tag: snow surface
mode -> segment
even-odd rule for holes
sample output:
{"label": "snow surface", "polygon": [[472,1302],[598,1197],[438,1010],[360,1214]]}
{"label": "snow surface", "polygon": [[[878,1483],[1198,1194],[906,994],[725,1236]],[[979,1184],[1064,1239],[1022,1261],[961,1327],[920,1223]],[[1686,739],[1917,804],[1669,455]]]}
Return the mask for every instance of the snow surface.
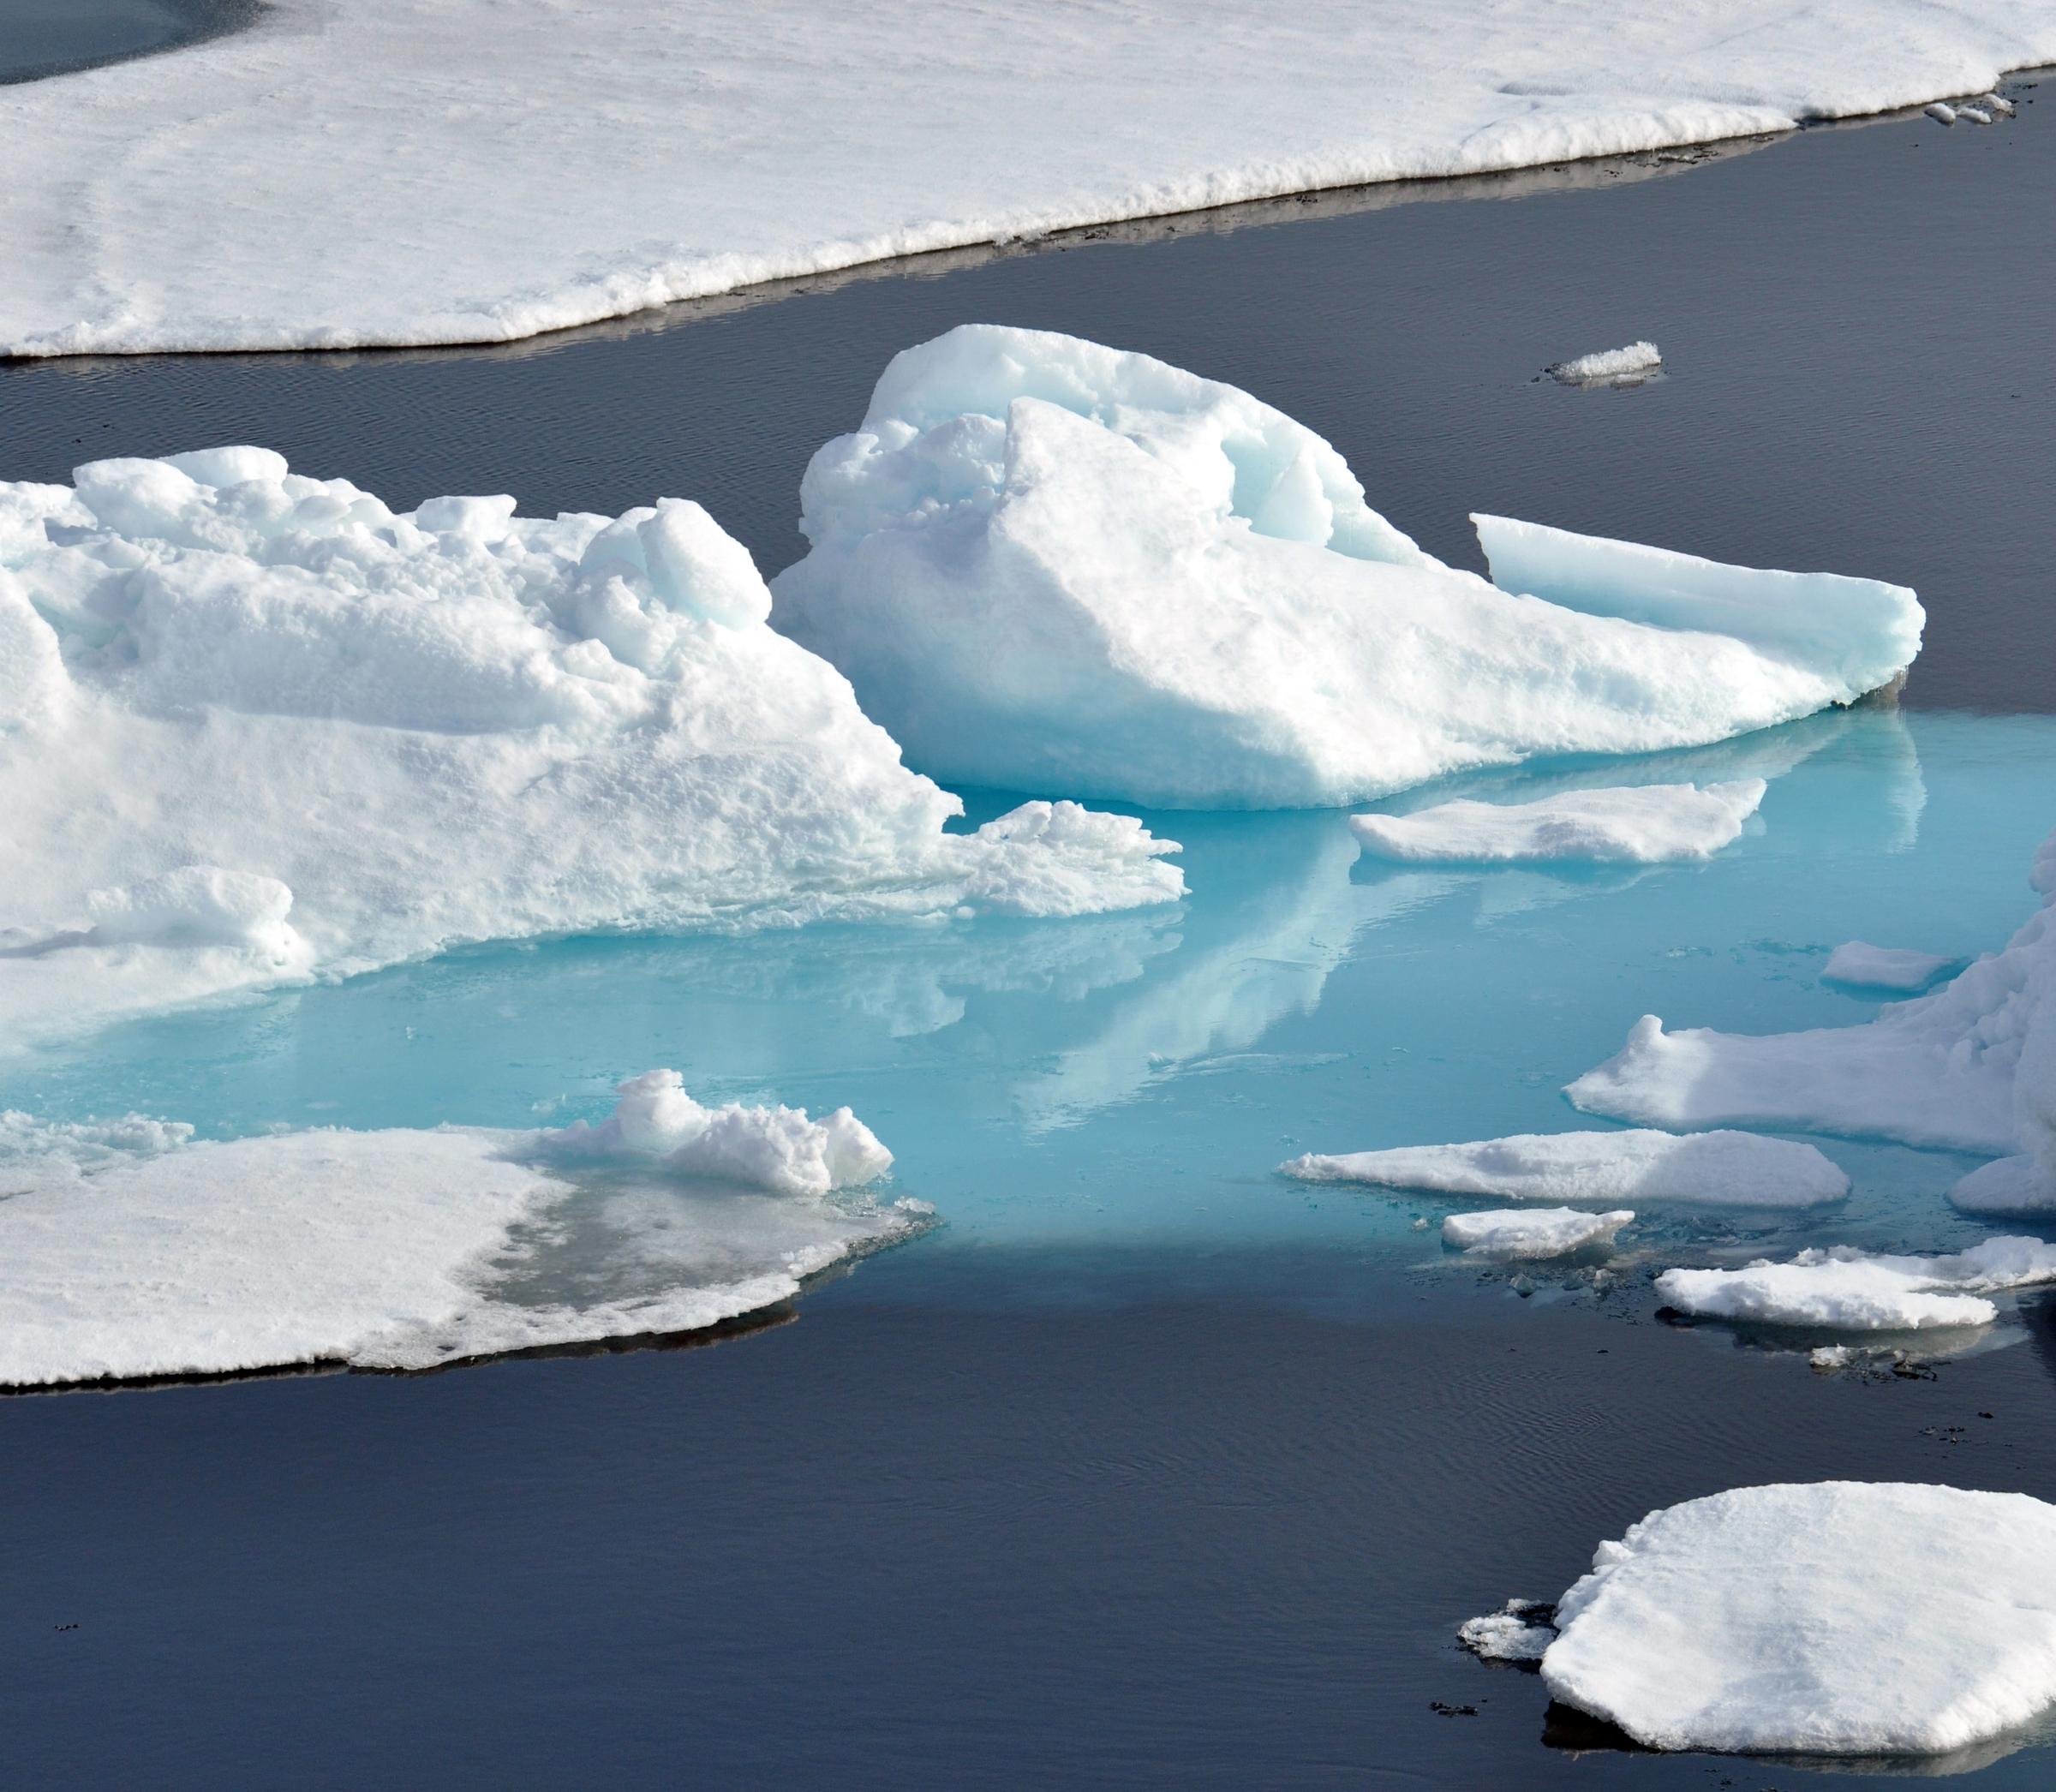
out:
{"label": "snow surface", "polygon": [[507,497],[442,497],[403,517],[345,481],[301,478],[267,450],[243,447],[81,466],[72,487],[0,484],[0,1030],[12,1036],[293,977],[356,971],[472,941],[607,929],[742,926],[978,911],[1059,916],[1164,902],[1182,893],[1182,877],[1139,823],[1065,803],[1031,803],[969,834],[943,833],[959,802],[910,770],[834,670],[765,624],[771,598],[746,553],[698,505],[667,499],[622,516],[519,519]]}
{"label": "snow surface", "polygon": [[1697,1029],[1667,1032],[1656,1015],[1636,1021],[1622,1053],[1569,1085],[1571,1101],[1588,1112],[1676,1128],[1735,1124],[1785,1126],[1976,1152],[2017,1162],[1975,1172],[1953,1192],[1962,1205],[2005,1212],[2056,1208],[2056,835],[2041,847],[2029,880],[2044,903],[2001,952],[1982,957],[1933,994],[1886,1007],[1867,1025],[1750,1037]]}
{"label": "snow surface", "polygon": [[1862,941],[1849,941],[1835,948],[1822,971],[1826,978],[1850,984],[1904,992],[1917,992],[1929,986],[1942,972],[1961,964],[1961,960],[1903,948],[1880,947]]}
{"label": "snow surface", "polygon": [[1660,1132],[1630,1130],[1514,1136],[1473,1143],[1402,1148],[1335,1156],[1307,1154],[1280,1166],[1282,1174],[1312,1182],[1354,1182],[1456,1196],[1487,1196],[1538,1202],[1659,1199],[1736,1206],[1798,1207],[1834,1201],[1848,1193],[1848,1180],[1837,1166],[1810,1145],[1731,1131],[1680,1136]]}
{"label": "snow surface", "polygon": [[1688,784],[1574,790],[1524,804],[1500,804],[1461,799],[1402,815],[1353,815],[1350,824],[1366,855],[1406,862],[1497,863],[1561,860],[1642,863],[1706,857],[1739,837],[1744,821],[1758,809],[1767,786],[1760,778],[1700,787]]}
{"label": "snow surface", "polygon": [[1602,385],[1638,383],[1662,365],[1661,353],[1653,343],[1639,341],[1623,347],[1586,354],[1553,365],[1548,371],[1562,383],[1575,385]]}
{"label": "snow surface", "polygon": [[802,523],[811,552],[774,579],[776,625],[836,664],[917,766],[948,780],[1199,809],[1328,806],[1388,793],[1442,774],[1546,754],[1636,752],[1704,744],[1850,701],[1893,679],[1918,651],[1923,612],[1910,590],[1863,579],[1753,570],[1494,518],[1477,518],[1498,586],[1435,562],[1372,508],[1333,446],[1252,396],[1139,355],[1050,332],[967,325],[896,356],[880,377],[861,427],[816,452],[802,482]]}
{"label": "snow surface", "polygon": [[1510,1598],[1500,1611],[1467,1621],[1458,1629],[1460,1641],[1480,1657],[1488,1660],[1539,1661],[1557,1634],[1550,1618],[1552,1608],[1536,1603]]}
{"label": "snow surface", "polygon": [[857,8],[811,0],[621,0],[569,12],[556,0],[274,0],[257,28],[174,53],[9,89],[0,105],[0,354],[345,346],[510,339],[706,293],[905,254],[1319,188],[1509,168],[1776,130],[1989,87],[2005,69],[2056,60],[2056,17],[2041,0],[1852,0],[1827,9],[1790,0],[1686,0],[1624,17],[1611,0],[1502,7],[1484,1],[1311,0],[1288,9],[1228,0],[1169,9],[1151,0],[1007,0],[955,9],[902,0]]}
{"label": "snow surface", "polygon": [[[924,1204],[827,1195],[882,1174],[891,1156],[846,1108],[820,1123],[793,1108],[697,1108],[667,1071],[625,1083],[614,1115],[601,1126],[529,1133],[476,1129],[302,1132],[222,1143],[190,1141],[191,1128],[136,1117],[105,1125],[40,1126],[19,1113],[0,1116],[0,1385],[220,1373],[316,1362],[410,1369],[520,1347],[700,1329],[791,1298],[804,1277],[852,1253],[909,1235],[926,1223]],[[520,1287],[523,1265],[572,1232],[605,1243],[596,1292],[543,1299]]]}
{"label": "snow surface", "polygon": [[1741,1321],[1849,1331],[1887,1331],[1987,1323],[1996,1317],[1996,1307],[1982,1293],[2056,1280],[2056,1246],[2026,1237],[1999,1237],[1956,1255],[1932,1257],[1869,1254],[1848,1247],[1807,1250],[1785,1263],[1760,1259],[1738,1269],[1672,1268],[1659,1277],[1655,1287],[1663,1299],[1689,1314]]}
{"label": "snow surface", "polygon": [[1559,1634],[1542,1658],[1541,1676],[1554,1698],[1612,1723],[1649,1747],[1776,1753],[1933,1755],[1959,1749],[2025,1724],[2056,1699],[2056,1508],[2024,1495],[1963,1490],[1937,1485],[1830,1482],[1741,1488],[1656,1511],[1597,1550],[1592,1569],[1563,1596],[1555,1612]]}
{"label": "snow surface", "polygon": [[1565,1255],[1595,1244],[1611,1243],[1617,1233],[1635,1217],[1632,1210],[1615,1210],[1594,1215],[1566,1207],[1479,1211],[1447,1216],[1442,1224],[1443,1243],[1462,1248],[1472,1256],[1539,1260]]}

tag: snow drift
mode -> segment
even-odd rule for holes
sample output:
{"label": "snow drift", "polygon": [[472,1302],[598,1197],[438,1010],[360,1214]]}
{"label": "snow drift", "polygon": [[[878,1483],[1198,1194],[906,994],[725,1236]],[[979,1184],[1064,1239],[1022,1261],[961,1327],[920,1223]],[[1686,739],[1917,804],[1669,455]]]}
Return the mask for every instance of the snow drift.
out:
{"label": "snow drift", "polygon": [[802,483],[803,525],[811,552],[774,579],[776,625],[838,666],[916,765],[949,780],[1197,808],[1328,806],[1384,794],[1449,773],[1569,752],[1631,753],[1705,744],[1854,700],[1895,678],[1918,651],[1923,613],[1910,590],[1862,579],[1755,570],[1492,518],[1477,518],[1497,585],[1440,564],[1377,513],[1336,451],[1303,426],[1243,392],[1137,355],[1049,332],[968,325],[896,356],[879,379],[862,427],[817,451]]}
{"label": "snow drift", "polygon": [[73,486],[0,485],[0,1026],[14,1033],[297,976],[366,969],[468,941],[621,928],[733,926],[975,911],[1067,915],[1168,900],[1183,890],[1168,851],[1133,821],[1062,803],[1031,803],[967,835],[943,832],[958,800],[908,769],[836,672],[765,624],[771,599],[747,553],[696,505],[669,499],[623,515],[519,518],[509,498],[443,497],[401,516],[345,481],[301,478],[266,450],[231,448],[80,467]]}

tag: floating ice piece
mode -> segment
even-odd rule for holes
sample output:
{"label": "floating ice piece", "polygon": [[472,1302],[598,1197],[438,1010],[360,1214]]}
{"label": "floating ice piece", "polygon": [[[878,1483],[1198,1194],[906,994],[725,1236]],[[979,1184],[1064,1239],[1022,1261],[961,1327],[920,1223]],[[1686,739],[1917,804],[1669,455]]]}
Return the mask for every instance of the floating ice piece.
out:
{"label": "floating ice piece", "polygon": [[1634,752],[1711,742],[1854,699],[1892,680],[1918,650],[1922,613],[1911,591],[1862,579],[1758,571],[1491,518],[1477,519],[1497,584],[1436,563],[1376,513],[1333,447],[1249,395],[1137,355],[1049,332],[969,325],[896,356],[880,379],[861,427],[817,451],[802,483],[803,525],[812,551],[774,579],[776,625],[838,665],[917,766],[952,780],[1199,808],[1328,806],[1386,793],[1458,770],[1573,751]]}
{"label": "floating ice piece", "polygon": [[1361,1183],[1458,1196],[1488,1196],[1539,1202],[1660,1199],[1736,1206],[1799,1207],[1838,1200],[1848,1193],[1848,1178],[1829,1160],[1810,1145],[1732,1131],[1682,1136],[1655,1131],[1630,1130],[1514,1136],[1475,1143],[1402,1148],[1336,1156],[1304,1155],[1279,1167],[1283,1174],[1308,1181]]}
{"label": "floating ice piece", "polygon": [[1504,863],[1564,860],[1641,863],[1706,857],[1739,837],[1743,822],[1760,805],[1767,785],[1760,778],[1699,787],[1689,784],[1574,790],[1528,803],[1501,804],[1461,799],[1404,815],[1353,815],[1350,824],[1366,855],[1407,862]]}
{"label": "floating ice piece", "polygon": [[1443,1243],[1464,1249],[1469,1255],[1504,1258],[1541,1259],[1566,1255],[1596,1244],[1611,1243],[1617,1232],[1635,1218],[1634,1211],[1622,1209],[1593,1215],[1567,1207],[1483,1211],[1447,1216],[1442,1224]]}
{"label": "floating ice piece", "polygon": [[1988,126],[1993,122],[1993,114],[1981,106],[1965,104],[1956,107],[1956,116],[1980,125]]}
{"label": "floating ice piece", "polygon": [[1948,1192],[1951,1203],[1963,1212],[1991,1216],[2056,1213],[2056,1176],[2044,1156],[2023,1153],[1993,1160],[1958,1180]]}
{"label": "floating ice piece", "polygon": [[1658,1278],[1656,1289],[1665,1300],[1693,1315],[1748,1322],[1848,1331],[1885,1331],[1988,1323],[1997,1311],[1981,1293],[2056,1281],[2056,1246],[2026,1237],[1999,1237],[1955,1255],[1931,1257],[1868,1254],[1847,1247],[1808,1250],[1782,1264],[1762,1259],[1736,1269],[1672,1268]]}
{"label": "floating ice piece", "polygon": [[622,516],[522,519],[506,497],[438,498],[404,517],[347,482],[298,477],[270,450],[236,447],[81,466],[71,487],[0,484],[0,1031],[10,1036],[293,976],[356,971],[478,940],[615,928],[706,928],[981,911],[1062,916],[1164,901],[1183,891],[1163,843],[1127,818],[1037,802],[967,834],[942,831],[959,801],[909,770],[834,669],[765,626],[770,596],[745,552],[696,505],[667,499]]}
{"label": "floating ice piece", "polygon": [[1831,954],[1822,973],[1826,978],[1853,985],[1913,993],[1927,989],[1942,972],[1961,966],[1963,959],[1943,957],[1908,949],[1880,947],[1862,941],[1849,941],[1837,947]]}
{"label": "floating ice piece", "polygon": [[[320,1361],[411,1369],[516,1348],[701,1329],[791,1298],[808,1275],[925,1226],[926,1204],[827,1197],[828,1185],[868,1181],[891,1159],[846,1108],[822,1124],[793,1109],[694,1108],[706,1124],[693,1134],[676,1077],[660,1071],[628,1083],[613,1118],[600,1126],[529,1133],[473,1129],[308,1132],[223,1142],[188,1143],[192,1128],[141,1120],[42,1127],[15,1114],[0,1119],[0,1385],[234,1372]],[[553,1244],[577,1262],[576,1301],[552,1289],[547,1259]]]}
{"label": "floating ice piece", "polygon": [[1640,383],[1661,367],[1662,356],[1655,343],[1641,340],[1619,349],[1589,353],[1553,365],[1546,371],[1563,384],[1583,385]]}
{"label": "floating ice piece", "polygon": [[1460,1642],[1485,1660],[1539,1662],[1557,1634],[1553,1623],[1553,1608],[1545,1604],[1509,1598],[1500,1611],[1466,1621],[1458,1630]]}
{"label": "floating ice piece", "polygon": [[1540,1673],[1555,1699],[1612,1723],[1648,1747],[1773,1753],[1936,1755],[1968,1747],[2024,1724],[2056,1699],[2056,1508],[2023,1494],[1967,1491],[1936,1485],[1832,1482],[1741,1488],[1653,1512],[1596,1552],[1593,1569],[1563,1596]]}
{"label": "floating ice piece", "polygon": [[1957,116],[1957,109],[1944,102],[1937,101],[1928,105],[1923,109],[1926,114],[1945,126],[1952,126]]}
{"label": "floating ice piece", "polygon": [[1976,97],[1974,103],[1993,115],[2011,118],[2016,115],[2016,107],[2011,100],[1996,92],[1988,92]]}

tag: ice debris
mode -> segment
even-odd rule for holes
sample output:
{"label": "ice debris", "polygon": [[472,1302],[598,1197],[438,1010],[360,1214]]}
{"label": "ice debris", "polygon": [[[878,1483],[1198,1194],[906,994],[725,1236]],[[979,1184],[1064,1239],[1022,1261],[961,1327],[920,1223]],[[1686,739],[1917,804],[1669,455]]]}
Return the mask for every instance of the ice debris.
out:
{"label": "ice debris", "polygon": [[1807,1250],[1784,1263],[1763,1258],[1736,1269],[1680,1268],[1667,1270],[1656,1281],[1657,1293],[1679,1310],[1695,1316],[1760,1323],[1843,1331],[1892,1331],[1989,1324],[1998,1311],[1985,1293],[2056,1281],[2056,1246],[2027,1237],[1998,1237],[1959,1253],[1933,1257],[1870,1254],[1848,1247]]}
{"label": "ice debris", "polygon": [[1552,365],[1547,371],[1560,383],[1579,386],[1628,385],[1643,383],[1662,366],[1661,353],[1653,343],[1639,341],[1621,348],[1585,354]]}
{"label": "ice debris", "polygon": [[1917,994],[1931,984],[1945,971],[1960,967],[1963,960],[1902,948],[1881,947],[1854,940],[1838,947],[1831,954],[1821,975],[1829,980],[1861,987]]}
{"label": "ice debris", "polygon": [[1401,815],[1359,815],[1349,824],[1366,855],[1404,862],[1512,863],[1569,860],[1636,863],[1707,857],[1740,836],[1744,821],[1758,809],[1767,786],[1763,779],[1700,786],[1688,784],[1573,790],[1527,803],[1503,804],[1461,799]]}
{"label": "ice debris", "polygon": [[909,770],[835,670],[765,625],[771,596],[744,551],[697,504],[668,499],[622,515],[520,518],[508,497],[442,497],[402,515],[345,481],[299,477],[272,451],[243,446],[81,466],[71,486],[0,485],[0,1025],[9,1036],[296,976],[349,972],[478,941],[613,928],[692,929],[983,911],[1062,916],[1164,902],[1183,890],[1170,851],[1133,821],[1062,803],[1033,802],[971,833],[945,833],[959,800]]}
{"label": "ice debris", "polygon": [[1492,1210],[1449,1215],[1442,1222],[1443,1242],[1463,1249],[1468,1255],[1505,1259],[1545,1259],[1569,1254],[1595,1245],[1611,1243],[1617,1232],[1635,1218],[1632,1210],[1617,1210],[1593,1214],[1566,1207]]}
{"label": "ice debris", "polygon": [[1945,126],[1952,126],[1957,116],[1957,109],[1945,102],[1938,101],[1930,104],[1923,108],[1925,114]]}
{"label": "ice debris", "polygon": [[1849,1180],[1837,1166],[1810,1145],[1733,1131],[1680,1136],[1658,1131],[1625,1130],[1509,1137],[1472,1143],[1390,1149],[1334,1156],[1307,1154],[1280,1166],[1282,1173],[1306,1181],[1359,1183],[1459,1196],[1484,1196],[1533,1202],[1665,1200],[1734,1206],[1800,1207],[1838,1200],[1848,1193]]}
{"label": "ice debris", "polygon": [[1484,1659],[1527,1663],[1539,1661],[1557,1634],[1554,1627],[1554,1609],[1544,1603],[1509,1598],[1499,1611],[1468,1620],[1461,1626],[1457,1634],[1462,1645]]}
{"label": "ice debris", "polygon": [[1251,395],[1139,355],[1050,332],[967,325],[897,355],[881,376],[861,427],[817,451],[802,483],[802,524],[811,551],[774,581],[776,625],[839,666],[916,766],[949,780],[1198,809],[1328,806],[1389,793],[1445,774],[1546,754],[1640,752],[1711,742],[1853,700],[1894,679],[1918,651],[1923,612],[1910,590],[1869,580],[1745,569],[1488,517],[1475,519],[1495,582],[1440,564],[1378,515],[1333,446]]}
{"label": "ice debris", "polygon": [[1933,1484],[1827,1482],[1740,1488],[1653,1512],[1596,1551],[1593,1568],[1560,1600],[1540,1673],[1550,1694],[1657,1749],[1821,1755],[1938,1755],[1999,1736],[2035,1717],[2056,1699],[2056,1508],[2027,1495],[1963,1490]]}

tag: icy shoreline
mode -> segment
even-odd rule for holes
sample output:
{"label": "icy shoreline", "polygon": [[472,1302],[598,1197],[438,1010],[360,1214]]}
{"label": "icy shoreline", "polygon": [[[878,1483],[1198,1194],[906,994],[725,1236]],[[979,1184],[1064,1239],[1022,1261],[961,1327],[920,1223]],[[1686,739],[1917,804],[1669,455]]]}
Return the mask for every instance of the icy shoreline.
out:
{"label": "icy shoreline", "polygon": [[[2007,70],[2056,60],[2056,17],[2006,0],[1943,15],[1882,0],[1828,20],[1782,0],[1681,9],[1627,26],[1593,0],[1521,19],[1473,5],[1431,10],[1320,4],[1288,18],[1222,4],[1204,28],[1173,30],[1132,0],[1110,0],[1054,30],[1043,10],[1017,4],[957,21],[909,3],[854,15],[802,0],[731,15],[703,5],[624,4],[583,18],[572,35],[540,0],[418,8],[375,0],[339,12],[284,0],[264,26],[182,52],[20,88],[0,103],[0,150],[15,176],[0,200],[0,229],[19,246],[0,296],[0,355],[504,342],[690,298],[910,254],[1330,188],[1495,170],[1733,139],[1986,89]],[[842,123],[832,136],[790,126],[828,113]],[[929,152],[940,136],[964,147],[943,164]],[[267,170],[260,197],[242,172]],[[394,128],[363,131],[368,111]]]}

